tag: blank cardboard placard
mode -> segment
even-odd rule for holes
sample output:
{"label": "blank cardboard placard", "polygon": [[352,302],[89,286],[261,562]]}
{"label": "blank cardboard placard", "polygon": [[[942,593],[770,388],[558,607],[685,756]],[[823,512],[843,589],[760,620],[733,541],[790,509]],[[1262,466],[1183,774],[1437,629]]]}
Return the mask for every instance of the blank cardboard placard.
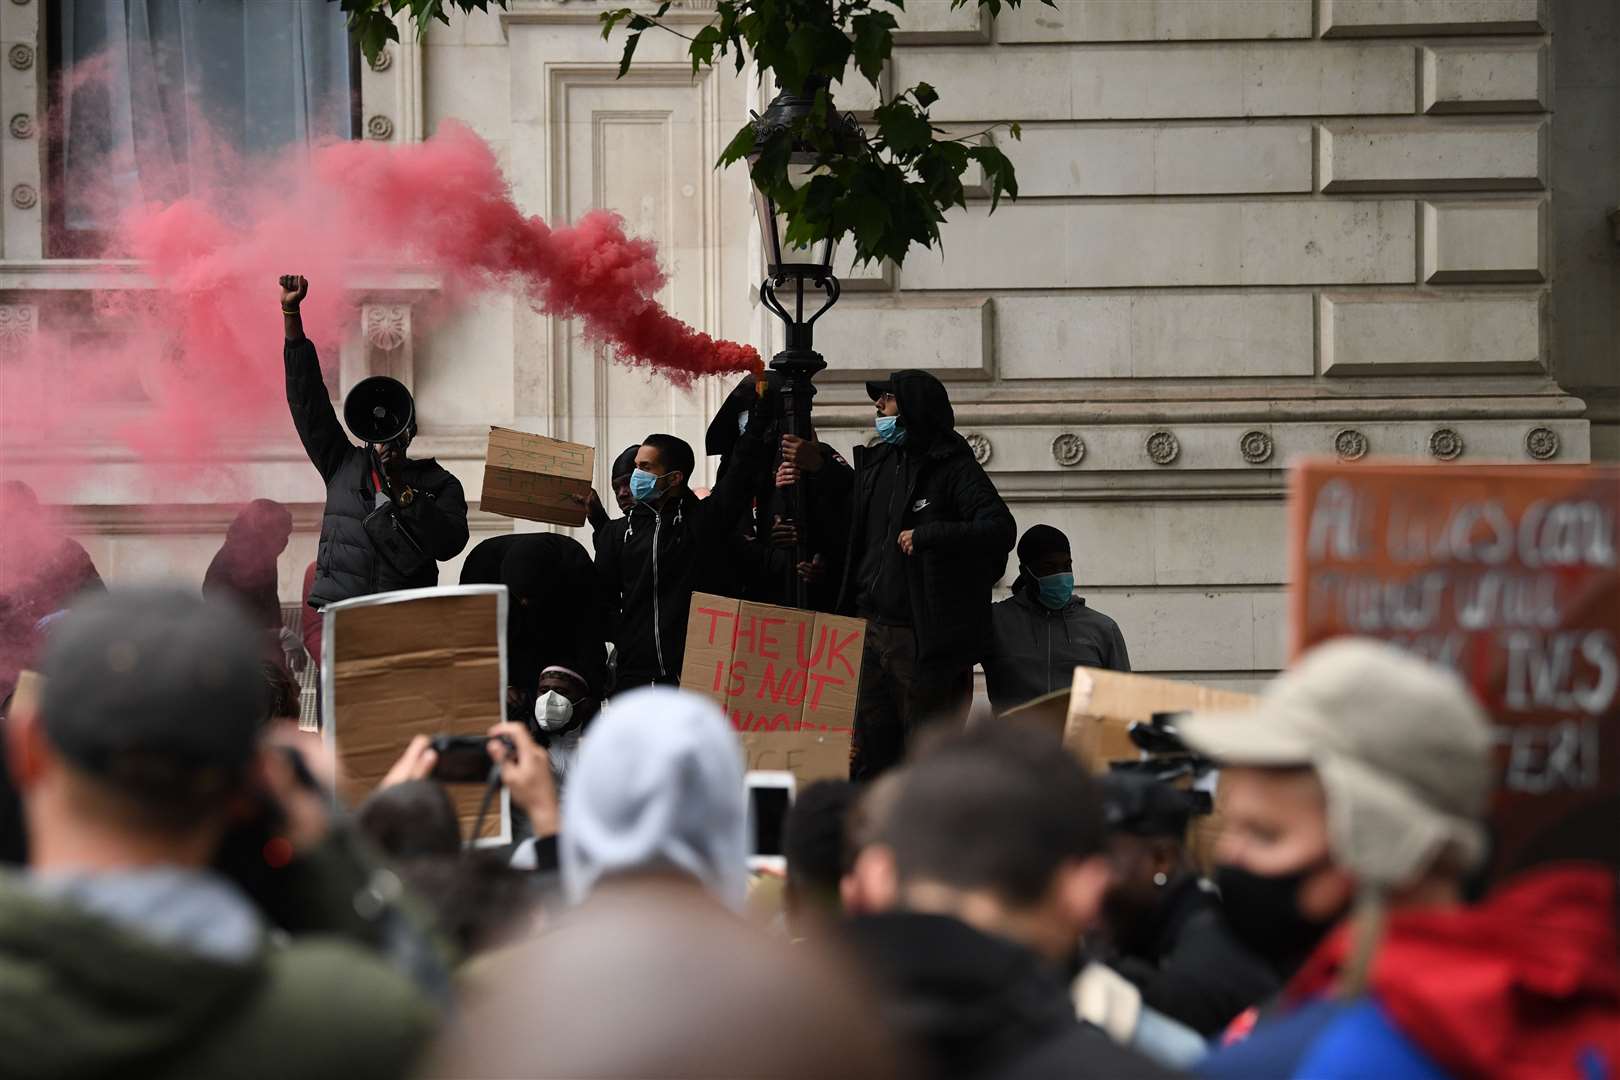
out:
{"label": "blank cardboard placard", "polygon": [[1345,633],[1383,639],[1458,672],[1494,722],[1500,774],[1492,815],[1498,875],[1557,858],[1620,861],[1620,624],[1620,468],[1538,465],[1465,466],[1321,463],[1307,462],[1292,471],[1290,498],[1290,632],[1294,654]]}
{"label": "blank cardboard placard", "polygon": [[691,602],[681,687],[711,697],[725,710],[744,745],[751,768],[791,770],[801,782],[846,775],[866,629],[863,620],[696,593]]}
{"label": "blank cardboard placard", "polygon": [[[481,735],[504,718],[506,671],[505,643],[506,593],[504,586],[458,586],[385,593],[330,605],[325,609],[323,691],[325,737],[337,755],[348,800],[356,802],[374,789],[415,734]],[[464,836],[471,827],[484,792],[483,784],[447,784],[463,823]],[[492,808],[481,838],[510,838],[504,793],[499,814]]]}
{"label": "blank cardboard placard", "polygon": [[480,506],[482,510],[527,520],[570,526],[584,525],[587,507],[578,498],[590,496],[594,465],[594,448],[582,445],[492,426],[487,449]]}

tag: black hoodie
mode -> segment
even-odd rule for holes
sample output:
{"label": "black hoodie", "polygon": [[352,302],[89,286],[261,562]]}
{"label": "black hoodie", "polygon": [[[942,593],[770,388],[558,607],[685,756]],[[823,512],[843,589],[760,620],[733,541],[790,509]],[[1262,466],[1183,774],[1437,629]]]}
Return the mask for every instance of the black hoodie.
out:
{"label": "black hoodie", "polygon": [[[850,510],[849,546],[838,603],[839,611],[858,615],[858,569],[868,551],[881,556],[906,528],[913,530],[914,554],[903,561],[912,616],[909,622],[917,631],[919,677],[955,674],[977,663],[985,653],[990,617],[990,589],[1002,575],[1017,537],[1016,522],[966,442],[954,429],[954,415],[944,384],[926,371],[902,370],[890,377],[907,437],[903,446],[856,447]],[[871,508],[886,473],[899,484],[896,515],[878,515],[885,522],[880,534],[873,531]],[[843,477],[833,473],[830,482],[845,482]]]}
{"label": "black hoodie", "polygon": [[888,1025],[928,1066],[924,1074],[938,1080],[1041,1080],[1054,1077],[1105,1080],[1164,1077],[1171,1074],[1112,1042],[1099,1028],[1078,1021],[1063,979],[1036,954],[1011,940],[991,936],[949,916],[897,912],[855,919],[848,927],[856,955],[869,966],[876,982]]}

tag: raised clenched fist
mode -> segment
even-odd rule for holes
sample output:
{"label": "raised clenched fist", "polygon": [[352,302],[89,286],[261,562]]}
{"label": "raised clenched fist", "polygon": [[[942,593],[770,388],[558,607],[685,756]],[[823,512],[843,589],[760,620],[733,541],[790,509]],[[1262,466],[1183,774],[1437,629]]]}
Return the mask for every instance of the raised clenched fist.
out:
{"label": "raised clenched fist", "polygon": [[307,279],[300,275],[285,275],[279,278],[279,283],[282,290],[281,302],[284,309],[297,307],[305,297],[308,291],[308,284]]}

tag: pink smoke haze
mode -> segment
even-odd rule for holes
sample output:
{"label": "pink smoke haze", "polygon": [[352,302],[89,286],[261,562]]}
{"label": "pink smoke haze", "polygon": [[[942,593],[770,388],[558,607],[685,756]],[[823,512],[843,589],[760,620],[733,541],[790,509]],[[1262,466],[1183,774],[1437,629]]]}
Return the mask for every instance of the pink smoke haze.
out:
{"label": "pink smoke haze", "polygon": [[[425,143],[397,147],[359,141],[327,144],[278,164],[254,161],[232,169],[234,181],[211,181],[180,200],[125,212],[109,253],[141,261],[155,288],[95,294],[90,331],[67,338],[38,333],[5,370],[0,417],[8,427],[3,454],[14,459],[19,445],[40,450],[113,436],[148,466],[205,466],[233,441],[287,432],[276,278],[301,272],[312,284],[303,308],[306,331],[333,364],[340,341],[358,325],[357,297],[344,287],[360,270],[429,272],[441,281],[437,316],[448,314],[482,291],[513,291],[549,315],[579,320],[588,339],[606,344],[614,358],[686,386],[697,376],[761,370],[757,350],[698,332],[668,313],[653,299],[665,280],[652,242],[628,236],[618,213],[594,210],[572,225],[554,227],[517,209],[490,147],[465,126],[448,121]],[[111,431],[88,404],[109,397],[128,402]],[[31,478],[51,469],[36,453],[27,453]]]}

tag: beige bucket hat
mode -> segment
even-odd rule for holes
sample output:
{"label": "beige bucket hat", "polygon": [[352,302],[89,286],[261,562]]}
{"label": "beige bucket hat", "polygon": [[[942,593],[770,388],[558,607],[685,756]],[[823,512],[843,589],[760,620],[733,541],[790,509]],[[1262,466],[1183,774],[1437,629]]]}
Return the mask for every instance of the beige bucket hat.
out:
{"label": "beige bucket hat", "polygon": [[1194,714],[1177,725],[1188,745],[1224,764],[1267,767],[1308,766],[1318,771],[1326,796],[1330,850],[1336,862],[1367,885],[1389,888],[1412,884],[1448,846],[1471,868],[1483,858],[1487,846],[1482,821],[1493,783],[1491,725],[1471,694],[1455,675],[1386,644],[1368,639],[1340,638],[1316,648],[1268,686],[1255,709],[1246,713]]}

